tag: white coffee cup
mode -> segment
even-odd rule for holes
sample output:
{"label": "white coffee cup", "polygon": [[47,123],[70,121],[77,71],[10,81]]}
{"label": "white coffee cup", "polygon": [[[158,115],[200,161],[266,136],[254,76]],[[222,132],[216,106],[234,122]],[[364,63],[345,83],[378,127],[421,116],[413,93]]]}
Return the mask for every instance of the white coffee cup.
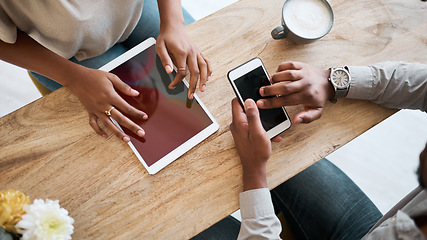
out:
{"label": "white coffee cup", "polygon": [[277,26],[276,28],[272,30],[271,34],[274,39],[279,39],[288,38],[298,44],[310,43],[326,35],[331,30],[334,21],[334,17],[332,9],[329,3],[325,0],[286,0],[282,9],[282,25]]}

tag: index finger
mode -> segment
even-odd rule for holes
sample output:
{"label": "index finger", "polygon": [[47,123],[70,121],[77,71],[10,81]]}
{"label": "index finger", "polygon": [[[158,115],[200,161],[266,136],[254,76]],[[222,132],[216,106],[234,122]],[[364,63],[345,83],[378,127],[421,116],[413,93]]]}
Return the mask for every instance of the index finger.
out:
{"label": "index finger", "polygon": [[173,81],[170,83],[169,88],[171,89],[175,87],[183,80],[187,73],[187,69],[186,56],[178,56],[180,57],[175,57],[176,65],[177,68],[176,75]]}
{"label": "index finger", "polygon": [[270,81],[272,82],[270,83],[275,83],[287,81],[295,81],[299,80],[303,78],[301,71],[297,70],[291,70],[287,69],[289,70],[284,70],[276,73],[272,75]]}
{"label": "index finger", "polygon": [[284,62],[279,65],[276,71],[277,72],[283,71],[286,70],[298,70],[302,69],[302,64],[301,62],[297,62],[287,61],[289,62]]}
{"label": "index finger", "polygon": [[280,95],[281,96],[285,96],[293,93],[300,92],[304,84],[299,81],[295,81],[297,82],[284,82],[274,83],[276,84],[261,87],[259,92],[261,96],[265,97],[266,96],[276,96]]}

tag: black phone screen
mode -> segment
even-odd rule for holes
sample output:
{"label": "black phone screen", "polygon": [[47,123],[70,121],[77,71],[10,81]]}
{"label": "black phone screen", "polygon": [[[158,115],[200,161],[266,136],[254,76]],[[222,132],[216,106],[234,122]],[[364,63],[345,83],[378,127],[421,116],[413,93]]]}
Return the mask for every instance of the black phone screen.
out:
{"label": "black phone screen", "polygon": [[[259,67],[238,78],[234,82],[243,100],[244,101],[249,98],[253,99],[255,102],[263,97],[259,93],[259,89],[263,86],[271,85],[261,65]],[[261,121],[264,128],[267,131],[273,128],[279,124],[287,120],[287,118],[282,108],[276,108],[272,109],[259,109]]]}

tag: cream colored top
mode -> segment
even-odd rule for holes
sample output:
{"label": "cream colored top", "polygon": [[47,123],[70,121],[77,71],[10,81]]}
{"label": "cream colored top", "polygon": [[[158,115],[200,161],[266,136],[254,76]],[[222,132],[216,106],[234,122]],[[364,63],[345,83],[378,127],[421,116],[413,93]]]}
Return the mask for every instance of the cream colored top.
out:
{"label": "cream colored top", "polygon": [[125,40],[133,30],[138,22],[141,15],[143,4],[143,0],[103,0],[99,1],[93,0],[45,0],[41,1],[25,0],[0,0],[0,40],[9,43],[15,43],[17,36],[17,29],[27,33],[31,37],[45,47],[63,57],[68,59],[74,56],[79,60],[85,59],[97,56],[103,53],[117,43]]}

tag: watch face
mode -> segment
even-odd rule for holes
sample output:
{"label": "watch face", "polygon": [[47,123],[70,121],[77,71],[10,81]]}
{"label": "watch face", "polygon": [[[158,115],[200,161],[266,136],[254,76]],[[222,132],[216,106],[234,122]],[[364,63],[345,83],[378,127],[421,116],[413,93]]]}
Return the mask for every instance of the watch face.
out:
{"label": "watch face", "polygon": [[342,69],[338,69],[334,71],[333,70],[332,76],[332,80],[335,85],[339,88],[342,88],[348,86],[350,80],[349,75],[347,72]]}

